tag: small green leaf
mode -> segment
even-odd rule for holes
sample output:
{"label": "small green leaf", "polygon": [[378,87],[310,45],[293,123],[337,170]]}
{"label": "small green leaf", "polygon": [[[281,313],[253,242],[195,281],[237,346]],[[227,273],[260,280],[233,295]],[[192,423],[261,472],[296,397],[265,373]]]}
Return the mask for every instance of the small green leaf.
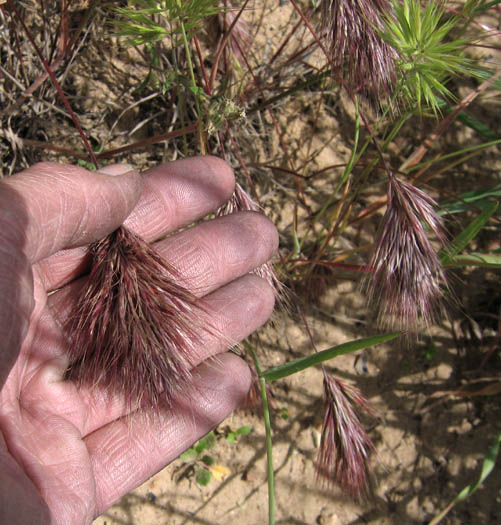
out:
{"label": "small green leaf", "polygon": [[201,454],[204,450],[213,448],[216,443],[216,437],[214,433],[213,432],[209,432],[209,433],[197,442],[193,447],[195,451],[199,454]]}
{"label": "small green leaf", "polygon": [[236,433],[234,432],[229,432],[225,438],[225,439],[228,443],[232,444],[236,442]]}
{"label": "small green leaf", "polygon": [[91,162],[82,159],[78,159],[77,161],[77,165],[86,169],[90,171],[96,171],[96,169],[95,165]]}
{"label": "small green leaf", "polygon": [[213,432],[209,432],[205,437],[204,439],[206,443],[206,448],[208,449],[212,449],[216,444],[217,439],[214,433]]}
{"label": "small green leaf", "polygon": [[212,457],[208,455],[204,455],[201,459],[201,460],[204,464],[208,466],[212,466],[215,462],[215,461]]}
{"label": "small green leaf", "polygon": [[206,441],[205,438],[202,438],[198,443],[194,445],[194,448],[197,453],[197,454],[201,454],[207,447]]}
{"label": "small green leaf", "polygon": [[207,469],[203,467],[197,466],[196,465],[195,472],[195,479],[197,483],[201,486],[207,486],[210,482],[212,477],[212,473]]}
{"label": "small green leaf", "polygon": [[252,427],[250,426],[243,426],[234,431],[229,431],[226,436],[225,438],[228,443],[232,444],[238,441],[238,436],[247,435],[251,432],[252,432]]}
{"label": "small green leaf", "polygon": [[193,447],[191,447],[182,454],[181,454],[180,458],[183,462],[188,463],[192,462],[196,460],[198,456],[198,454]]}
{"label": "small green leaf", "polygon": [[435,356],[439,353],[439,350],[432,340],[430,341],[424,349],[423,352],[423,358],[429,361],[433,360]]}
{"label": "small green leaf", "polygon": [[195,97],[202,98],[203,98],[205,93],[204,94],[203,88],[202,88],[199,86],[191,86],[189,89]]}
{"label": "small green leaf", "polygon": [[273,368],[260,374],[261,377],[268,381],[272,381],[286,377],[300,371],[338,356],[346,354],[371,346],[389,341],[402,335],[402,332],[393,333],[370,337],[342,344],[328,349]]}
{"label": "small green leaf", "polygon": [[498,202],[494,201],[480,214],[452,241],[447,249],[442,250],[440,257],[441,263],[444,265],[450,265],[454,259],[476,236],[482,228],[485,225],[496,210],[498,206]]}
{"label": "small green leaf", "polygon": [[251,433],[252,431],[252,426],[242,426],[236,430],[236,434],[239,435],[247,435]]}

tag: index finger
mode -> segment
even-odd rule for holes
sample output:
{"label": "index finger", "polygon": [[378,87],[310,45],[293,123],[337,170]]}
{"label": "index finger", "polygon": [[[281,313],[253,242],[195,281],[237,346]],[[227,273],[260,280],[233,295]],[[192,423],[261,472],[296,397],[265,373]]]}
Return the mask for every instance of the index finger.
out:
{"label": "index finger", "polygon": [[137,171],[131,171],[118,177],[88,171],[77,166],[45,162],[35,165],[20,173],[2,181],[0,191],[16,195],[16,199],[9,199],[0,216],[2,227],[10,232],[12,245],[23,251],[29,261],[34,263],[51,255],[64,248],[83,245],[106,235],[118,227],[131,212],[141,193],[141,177]]}

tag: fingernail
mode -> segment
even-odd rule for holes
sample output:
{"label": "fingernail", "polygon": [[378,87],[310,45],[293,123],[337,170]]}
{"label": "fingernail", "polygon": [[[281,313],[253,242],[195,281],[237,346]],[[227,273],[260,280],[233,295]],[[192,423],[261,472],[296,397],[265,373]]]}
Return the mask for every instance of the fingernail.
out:
{"label": "fingernail", "polygon": [[103,167],[98,170],[98,172],[112,176],[118,176],[123,175],[134,170],[133,166],[129,164],[125,163],[126,164],[111,164]]}

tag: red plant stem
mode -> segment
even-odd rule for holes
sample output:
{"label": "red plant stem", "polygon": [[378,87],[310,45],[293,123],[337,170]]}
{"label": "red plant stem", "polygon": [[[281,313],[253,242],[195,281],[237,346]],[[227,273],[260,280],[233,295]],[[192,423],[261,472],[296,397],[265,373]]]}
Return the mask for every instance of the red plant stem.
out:
{"label": "red plant stem", "polygon": [[[207,75],[206,69],[204,65],[200,45],[197,37],[194,34],[193,38],[195,45],[198,57],[199,62],[201,69],[204,82],[204,89],[206,93],[210,96],[212,96],[212,92]],[[217,134],[218,138],[218,142],[221,150],[221,154],[224,160],[227,160],[221,131],[218,131]]]}
{"label": "red plant stem", "polygon": [[285,168],[279,166],[268,164],[263,164],[259,167],[264,167],[269,169],[273,171],[277,171],[289,174],[293,176],[298,177],[305,180],[308,180],[318,176],[330,170],[335,169],[345,168],[348,163],[342,163],[338,164],[330,165],[326,167],[316,171],[308,175],[304,175],[300,174],[296,171]]}
{"label": "red plant stem", "polygon": [[104,152],[98,153],[96,157],[99,159],[113,157],[118,154],[136,149],[146,145],[150,145],[167,140],[188,134],[197,130],[199,126],[199,122],[197,121],[183,128],[152,137],[118,148]]}
{"label": "red plant stem", "polygon": [[[102,152],[96,155],[97,159],[110,158],[121,153],[134,150],[146,145],[149,145],[172,139],[195,131],[198,126],[197,122],[186,127],[170,132],[152,137],[115,149]],[[20,140],[25,146],[52,151],[80,159],[84,160],[88,159],[88,155],[74,150],[53,144],[52,143],[17,137],[16,140]]]}
{"label": "red plant stem", "polygon": [[280,55],[292,36],[295,35],[296,32],[301,24],[301,21],[298,21],[298,22],[284,39],[282,43],[277,50],[270,60],[268,65],[271,66],[273,63]]}
{"label": "red plant stem", "polygon": [[64,56],[67,46],[69,42],[69,27],[68,12],[69,4],[72,0],[61,0],[61,19],[60,28],[59,49],[60,53]]}
{"label": "red plant stem", "polygon": [[229,28],[220,44],[217,49],[211,74],[209,81],[209,85],[211,92],[214,86],[215,78],[217,73],[219,61],[221,57],[223,51],[231,35],[232,30],[238,21],[249,1],[250,0],[245,0],[244,4],[243,4]]}
{"label": "red plant stem", "polygon": [[17,136],[16,140],[20,140],[24,147],[25,146],[40,149],[48,151],[51,151],[79,159],[84,160],[88,160],[88,155],[84,153],[78,152],[74,150],[60,146],[47,142],[24,138],[18,137]]}
{"label": "red plant stem", "polygon": [[[68,53],[69,49],[73,53],[84,26],[88,20],[90,14],[94,7],[94,2],[87,10],[85,16],[83,16],[78,28],[64,52],[54,61],[49,64],[53,72],[56,70],[62,62]],[[27,98],[33,94],[36,89],[41,86],[50,75],[46,72],[45,72],[36,79],[23,93],[14,103],[0,111],[0,117],[11,113],[19,107]],[[16,43],[18,40],[17,31],[15,31]],[[21,65],[22,63],[19,54],[18,58]],[[4,12],[5,13],[3,6],[0,6]],[[15,20],[11,17],[13,24]]]}
{"label": "red plant stem", "polygon": [[315,31],[304,14],[299,6],[295,0],[290,0],[294,8],[310,32],[322,51],[329,62],[332,63],[332,61],[328,52],[328,51]]}
{"label": "red plant stem", "polygon": [[302,266],[308,266],[312,264],[329,268],[333,268],[352,271],[358,273],[371,273],[370,267],[363,265],[359,265],[340,263],[333,262],[326,260],[298,259],[294,259],[290,261],[295,267]]}
{"label": "red plant stem", "polygon": [[243,158],[239,148],[231,133],[231,132],[228,128],[228,134],[236,155],[247,178],[250,186],[252,190],[257,203],[261,208],[263,207],[260,201],[254,184],[250,173]]}
{"label": "red plant stem", "polygon": [[[305,315],[302,308],[298,305],[297,304],[297,309],[301,317],[303,324],[304,324],[307,335],[310,341],[310,343],[315,353],[319,353],[316,345],[314,341],[314,339]],[[322,364],[322,369],[324,368]]]}
{"label": "red plant stem", "polygon": [[44,58],[31,33],[24,22],[17,9],[14,2],[8,4],[14,11],[34,49],[49,76],[61,99],[72,119],[79,133],[93,163],[98,170],[99,166],[97,159],[83,130],[81,127],[77,117],[73,111],[56,77],[52,71],[50,66]]}
{"label": "red plant stem", "polygon": [[[298,50],[293,54],[288,57],[284,65],[290,64],[296,61],[298,61],[301,56],[306,54],[311,47],[315,44],[315,42],[311,42],[304,47]],[[306,65],[312,69],[318,71],[318,68],[315,67],[303,61],[300,62]]]}
{"label": "red plant stem", "polygon": [[207,75],[206,69],[204,64],[200,46],[198,39],[196,35],[195,36],[194,34],[193,39],[197,53],[204,81],[206,93],[210,96],[212,96],[212,92]]}

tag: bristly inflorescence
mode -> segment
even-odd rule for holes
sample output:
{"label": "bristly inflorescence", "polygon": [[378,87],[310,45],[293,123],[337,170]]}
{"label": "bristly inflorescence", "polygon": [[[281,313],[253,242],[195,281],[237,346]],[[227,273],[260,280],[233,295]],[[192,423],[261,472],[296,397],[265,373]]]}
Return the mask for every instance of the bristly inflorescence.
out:
{"label": "bristly inflorescence", "polygon": [[92,267],[77,304],[67,325],[70,342],[70,366],[66,376],[81,385],[101,388],[110,393],[123,395],[129,410],[139,406],[156,409],[162,406],[170,406],[176,392],[185,387],[191,376],[191,370],[197,359],[197,350],[203,334],[209,330],[204,310],[193,294],[181,285],[178,272],[171,266],[146,242],[124,227],[120,227],[104,239],[91,245]]}
{"label": "bristly inflorescence", "polygon": [[[227,203],[218,210],[217,215],[221,216],[231,214],[240,211],[252,211],[262,213],[261,209],[244,189],[237,183],[233,195]],[[273,263],[267,262],[254,270],[254,273],[267,281],[274,291],[277,302],[287,308],[289,299],[286,288],[277,276],[272,264]]]}
{"label": "bristly inflorescence", "polygon": [[386,0],[322,0],[322,14],[323,24],[329,46],[330,60],[335,73],[342,77],[347,89],[353,92],[360,92],[372,98],[378,102],[388,97],[397,80],[395,68],[395,59],[399,56],[394,48],[384,41],[380,34],[382,27],[381,15],[389,9],[390,5]]}
{"label": "bristly inflorescence", "polygon": [[373,417],[375,412],[367,400],[358,389],[343,382],[327,374],[324,369],[323,387],[324,415],[320,445],[316,463],[316,472],[318,477],[329,483],[338,483],[342,490],[355,500],[363,499],[368,491],[371,471],[370,458],[375,449],[373,443],[361,424],[354,407],[357,407]]}
{"label": "bristly inflorescence", "polygon": [[365,282],[371,302],[377,311],[380,323],[391,327],[414,330],[422,323],[429,325],[435,320],[441,309],[441,301],[443,290],[447,285],[445,274],[438,255],[428,235],[432,233],[443,246],[446,241],[442,219],[435,212],[436,202],[423,191],[391,175],[388,185],[388,205],[377,238],[374,250],[368,264],[368,275]]}

